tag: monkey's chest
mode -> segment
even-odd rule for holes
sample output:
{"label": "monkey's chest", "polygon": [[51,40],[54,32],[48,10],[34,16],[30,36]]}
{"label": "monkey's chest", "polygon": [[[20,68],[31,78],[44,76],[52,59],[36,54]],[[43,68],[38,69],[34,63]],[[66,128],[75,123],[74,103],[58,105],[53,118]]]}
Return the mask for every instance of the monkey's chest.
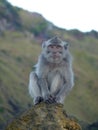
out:
{"label": "monkey's chest", "polygon": [[62,71],[58,69],[54,69],[54,70],[49,71],[47,79],[50,86],[52,83],[57,84],[63,84],[64,80],[63,82],[63,78]]}
{"label": "monkey's chest", "polygon": [[48,87],[51,93],[55,95],[56,94],[60,91],[61,87],[63,87],[64,83],[64,79],[60,70],[56,69],[51,71],[48,73],[47,81],[48,79],[47,83],[48,81]]}

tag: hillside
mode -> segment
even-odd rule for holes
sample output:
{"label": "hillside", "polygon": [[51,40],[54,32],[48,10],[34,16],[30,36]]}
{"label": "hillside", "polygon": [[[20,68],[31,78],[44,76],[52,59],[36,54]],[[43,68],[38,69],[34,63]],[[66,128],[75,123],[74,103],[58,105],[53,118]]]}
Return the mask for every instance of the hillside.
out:
{"label": "hillside", "polygon": [[[12,6],[8,3],[9,6],[5,6],[7,1],[1,0],[0,3],[0,128],[2,128],[6,122],[14,117],[19,113],[30,107],[32,104],[32,100],[28,93],[28,80],[30,71],[33,69],[33,65],[36,64],[38,56],[41,50],[41,45],[42,41],[53,36],[58,35],[64,40],[68,41],[70,45],[70,50],[73,56],[73,65],[75,76],[75,87],[65,101],[65,105],[64,106],[66,110],[69,114],[74,116],[79,119],[90,123],[98,120],[98,82],[98,32],[92,30],[91,32],[83,33],[77,30],[67,30],[59,28],[54,25],[41,16],[40,14],[29,12],[25,10]],[[18,24],[14,21],[17,15]],[[10,8],[15,11],[13,16],[13,11],[9,11]],[[1,7],[7,8],[4,11]],[[2,15],[7,14],[7,11],[9,15]],[[10,20],[10,16],[12,16]]]}

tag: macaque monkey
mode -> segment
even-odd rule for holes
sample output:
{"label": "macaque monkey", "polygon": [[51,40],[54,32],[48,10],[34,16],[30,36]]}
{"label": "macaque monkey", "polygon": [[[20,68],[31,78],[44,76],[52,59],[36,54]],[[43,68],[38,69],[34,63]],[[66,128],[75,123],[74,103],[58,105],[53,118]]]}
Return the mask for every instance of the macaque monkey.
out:
{"label": "macaque monkey", "polygon": [[72,88],[74,84],[73,78],[72,63],[72,59],[70,53],[68,49],[68,43],[64,41],[57,37],[53,37],[53,38],[46,41],[42,44],[42,51],[39,57],[38,62],[36,66],[36,70],[35,71],[30,73],[29,84],[29,92],[31,96],[33,99],[35,105],[41,102],[52,103],[61,103],[63,104],[65,98]]}

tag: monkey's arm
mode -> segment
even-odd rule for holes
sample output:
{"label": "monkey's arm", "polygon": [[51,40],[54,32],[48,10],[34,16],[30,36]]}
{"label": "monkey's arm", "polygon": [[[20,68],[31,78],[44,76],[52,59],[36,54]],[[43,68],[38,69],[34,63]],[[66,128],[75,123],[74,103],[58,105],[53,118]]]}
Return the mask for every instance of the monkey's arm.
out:
{"label": "monkey's arm", "polygon": [[42,93],[43,98],[46,103],[52,103],[56,102],[55,99],[56,98],[52,95],[51,94],[49,89],[48,88],[47,80],[44,78],[40,78],[39,81],[40,86]]}
{"label": "monkey's arm", "polygon": [[47,80],[47,76],[49,71],[49,69],[44,60],[41,56],[37,66],[36,72],[38,76],[38,83],[41,89],[42,97],[43,95],[44,100],[47,100],[48,96],[49,98],[50,92],[48,86]]}
{"label": "monkey's arm", "polygon": [[65,83],[60,91],[57,95],[56,98],[56,102],[61,103],[63,103],[64,100],[67,95],[68,95],[72,88],[72,84],[68,83]]}
{"label": "monkey's arm", "polygon": [[49,91],[47,82],[46,78],[42,77],[40,77],[38,83],[39,81],[39,83],[41,90],[43,98],[44,97],[50,93]]}
{"label": "monkey's arm", "polygon": [[69,93],[74,85],[73,77],[73,73],[71,68],[70,68],[66,70],[68,71],[67,72],[64,77],[64,81],[65,81],[62,87],[56,96],[56,102],[63,103],[63,102],[65,98]]}
{"label": "monkey's arm", "polygon": [[35,72],[31,72],[30,74],[29,81],[29,92],[31,96],[32,98],[33,96],[33,100],[34,104],[37,104],[41,102],[42,100],[43,102],[43,98],[42,97],[40,88],[38,84],[38,77]]}

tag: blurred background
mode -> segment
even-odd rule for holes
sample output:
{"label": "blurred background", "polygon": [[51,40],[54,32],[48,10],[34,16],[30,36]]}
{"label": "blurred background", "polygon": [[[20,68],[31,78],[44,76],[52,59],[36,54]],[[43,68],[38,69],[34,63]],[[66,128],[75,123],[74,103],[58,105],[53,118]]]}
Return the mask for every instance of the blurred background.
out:
{"label": "blurred background", "polygon": [[[84,1],[73,4],[71,0],[66,4],[67,0],[63,3],[64,1],[57,2],[54,0],[54,2],[50,1],[39,3],[38,0],[34,3],[29,0],[25,3],[21,0],[20,4],[18,0],[16,2],[13,0],[0,0],[0,129],[2,130],[10,120],[16,117],[16,115],[28,109],[33,105],[33,101],[29,95],[28,90],[28,86],[29,74],[33,69],[33,67],[36,63],[39,55],[41,51],[41,43],[46,40],[56,35],[66,41],[70,43],[70,51],[73,57],[73,67],[75,75],[75,85],[73,89],[65,101],[64,108],[68,114],[74,117],[78,120],[84,125],[94,126],[98,130],[98,26],[95,26],[98,21],[96,14],[97,9],[96,8],[96,4],[94,0],[91,4]],[[46,9],[49,13],[49,17],[47,13],[45,15]],[[91,129],[89,126],[89,130]],[[92,20],[88,19],[91,18]],[[77,13],[77,15],[74,14]]]}

